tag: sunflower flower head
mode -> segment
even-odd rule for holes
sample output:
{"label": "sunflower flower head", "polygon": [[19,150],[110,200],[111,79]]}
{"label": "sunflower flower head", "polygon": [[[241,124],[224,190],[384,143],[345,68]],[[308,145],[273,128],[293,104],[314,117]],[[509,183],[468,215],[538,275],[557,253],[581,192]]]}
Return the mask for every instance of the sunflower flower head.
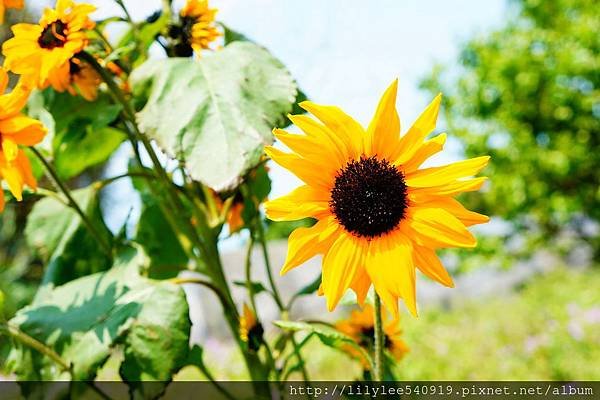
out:
{"label": "sunflower flower head", "polygon": [[[31,167],[28,158],[19,146],[32,146],[41,142],[47,131],[40,122],[24,115],[21,111],[26,104],[31,90],[31,83],[27,78],[21,77],[14,89],[9,93],[4,94],[8,85],[8,72],[0,67],[0,180],[4,180],[12,194],[18,201],[22,200],[22,191],[25,184],[35,190],[37,186],[31,171]],[[3,209],[5,204],[3,192],[0,189],[0,213]]]}
{"label": "sunflower flower head", "polygon": [[218,30],[215,24],[215,16],[218,11],[216,8],[210,8],[207,0],[188,0],[180,12],[180,24],[170,28],[170,37],[179,41],[175,46],[175,52],[177,56],[191,56],[195,50],[198,53],[202,50],[210,48],[210,44],[218,38],[221,34]]}
{"label": "sunflower flower head", "polygon": [[289,236],[287,257],[281,273],[285,273],[318,254],[323,255],[321,292],[326,296],[328,310],[333,310],[348,288],[356,293],[359,304],[363,304],[371,285],[394,317],[398,317],[398,299],[402,298],[412,314],[416,316],[416,269],[444,285],[452,287],[454,283],[436,255],[436,249],[451,247],[473,248],[477,241],[468,230],[468,226],[488,222],[488,217],[466,209],[453,197],[463,192],[479,190],[486,178],[472,177],[487,165],[489,157],[484,156],[437,167],[420,168],[424,161],[442,150],[447,135],[443,133],[428,139],[428,135],[434,130],[441,101],[441,94],[435,97],[406,133],[400,136],[400,122],[396,109],[397,80],[382,95],[374,116],[366,129],[336,106],[321,105],[306,101],[299,105],[318,119],[302,115],[289,116],[290,120],[305,133],[298,136],[275,128],[274,136],[294,152],[287,153],[270,146],[265,149],[272,160],[294,173],[305,183],[289,194],[265,204],[266,215],[273,221],[286,221],[311,218],[318,220],[315,226],[298,228]]}
{"label": "sunflower flower head", "polygon": [[3,44],[3,53],[5,57],[5,67],[14,73],[31,75],[38,87],[44,87],[48,79],[64,70],[65,66],[74,55],[84,49],[88,42],[86,31],[94,27],[94,22],[89,18],[89,14],[94,11],[95,7],[89,4],[77,4],[70,0],[57,0],[55,9],[46,8],[38,24],[32,24],[22,23],[14,25],[12,29],[14,36]]}
{"label": "sunflower flower head", "polygon": [[73,57],[64,64],[53,74],[49,76],[45,86],[51,85],[57,91],[62,92],[67,91],[74,96],[80,94],[85,100],[92,101],[97,98],[99,85],[101,84],[101,76],[89,64]]}
{"label": "sunflower flower head", "polygon": [[253,351],[258,351],[263,339],[264,330],[261,324],[258,322],[255,314],[246,303],[244,303],[242,316],[240,318],[240,339],[247,344],[248,348]]}
{"label": "sunflower flower head", "polygon": [[18,9],[22,9],[24,6],[24,0],[0,0],[0,24],[4,23],[5,12],[7,8]]}
{"label": "sunflower flower head", "polygon": [[[366,304],[361,310],[354,310],[348,319],[339,321],[336,325],[336,329],[352,338],[357,343],[367,351],[372,352],[374,345],[374,309],[370,304]],[[409,350],[402,338],[402,332],[398,319],[389,319],[387,313],[382,312],[382,320],[384,324],[384,342],[385,350],[397,361],[401,360]],[[355,347],[351,346],[343,348],[354,358],[360,361],[365,368],[369,368],[369,363]]]}

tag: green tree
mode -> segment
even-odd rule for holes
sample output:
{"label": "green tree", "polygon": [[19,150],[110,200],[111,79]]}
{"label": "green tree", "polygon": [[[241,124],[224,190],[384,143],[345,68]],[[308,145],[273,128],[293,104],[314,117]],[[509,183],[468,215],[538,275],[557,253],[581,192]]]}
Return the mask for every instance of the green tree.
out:
{"label": "green tree", "polygon": [[[555,246],[564,231],[575,232],[575,238],[589,242],[597,257],[600,253],[600,235],[586,228],[600,223],[600,57],[600,9],[594,0],[517,0],[507,25],[486,35],[474,38],[465,45],[460,56],[461,70],[453,78],[438,66],[422,86],[434,92],[442,90],[447,97],[445,104],[448,129],[463,138],[467,155],[491,154],[492,161],[485,174],[492,177],[486,195],[468,198],[471,207],[510,221],[514,229],[507,236],[522,233],[527,239],[525,249],[530,253],[533,245]],[[567,250],[573,246],[572,240],[565,246]]]}

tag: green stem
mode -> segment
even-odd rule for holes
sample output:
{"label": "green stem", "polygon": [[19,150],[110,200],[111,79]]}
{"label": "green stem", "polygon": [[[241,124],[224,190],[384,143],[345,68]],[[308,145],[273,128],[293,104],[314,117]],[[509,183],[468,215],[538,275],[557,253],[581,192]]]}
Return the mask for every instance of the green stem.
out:
{"label": "green stem", "polygon": [[283,301],[282,301],[276,285],[274,279],[273,275],[267,247],[266,240],[263,227],[260,219],[256,224],[256,229],[258,237],[261,247],[268,279],[273,293],[273,297],[280,311],[286,311]]}
{"label": "green stem", "polygon": [[[175,232],[184,227],[183,233],[204,256],[204,260],[192,251],[192,257],[208,266],[208,274],[212,280],[212,284],[220,290],[223,296],[219,297],[223,307],[226,320],[235,339],[244,357],[249,372],[254,381],[258,381],[254,386],[258,394],[265,395],[269,393],[268,384],[262,384],[268,377],[260,360],[257,356],[244,351],[244,345],[239,336],[239,316],[224,274],[216,244],[216,238],[204,219],[198,219],[198,227],[205,241],[201,240],[196,229],[189,219],[184,216],[174,226]],[[127,119],[125,125],[129,131],[130,139],[134,145],[138,139],[142,143],[152,162],[165,191],[172,211],[180,211],[185,209],[177,193],[173,189],[171,180],[159,160],[148,138],[140,132],[136,122],[135,111],[120,88],[116,84],[110,74],[89,54],[85,52],[81,52],[76,56],[90,64],[100,75],[107,85],[115,100],[123,106],[123,114]],[[162,198],[162,193],[152,185],[150,185],[155,194]],[[179,216],[177,212],[173,212],[174,215]]]}
{"label": "green stem", "polygon": [[[280,296],[274,280],[265,236],[263,227],[260,219],[257,223],[257,233],[262,250],[266,270],[273,297],[282,315],[286,320],[288,313]],[[305,363],[302,356],[297,342],[293,333],[291,336],[291,340],[296,358],[301,366],[301,372],[305,383],[309,383],[310,381],[307,369],[306,371]]]}
{"label": "green stem", "polygon": [[220,393],[224,395],[227,399],[234,400],[237,398],[230,393],[222,386],[216,380],[205,365],[202,362],[197,365],[196,365],[199,369],[205,376],[208,380]]}
{"label": "green stem", "polygon": [[128,21],[133,24],[133,20],[128,10],[124,4],[122,0],[114,0],[120,7],[123,11]]}
{"label": "green stem", "polygon": [[383,380],[384,365],[384,336],[382,323],[381,306],[381,301],[379,295],[375,292],[374,301],[375,308],[374,312],[375,314],[374,318],[375,322],[374,329],[374,364],[375,362],[374,371],[374,380],[380,382]]}
{"label": "green stem", "polygon": [[[164,191],[167,195],[170,202],[169,207],[173,210],[185,210],[173,188],[172,182],[165,171],[147,137],[140,132],[137,126],[134,109],[112,77],[97,61],[93,56],[85,52],[80,52],[76,56],[86,62],[99,74],[108,87],[111,94],[117,102],[123,106],[123,113],[127,119],[124,123],[137,158],[141,163],[141,158],[137,149],[137,140],[141,141],[150,157],[163,186]],[[183,226],[187,229],[184,234],[199,250],[203,250],[203,245],[196,233],[195,229],[191,223],[187,218],[179,218],[178,224],[171,220],[171,212],[162,206],[165,216],[172,222],[171,224],[175,232],[180,232]],[[162,198],[164,194],[151,184],[150,187],[157,197]],[[184,248],[189,248],[184,242]],[[195,256],[191,250],[192,259]]]}
{"label": "green stem", "polygon": [[246,254],[245,267],[246,286],[249,296],[250,301],[253,311],[256,316],[256,310],[255,295],[252,283],[251,276],[251,264],[252,266],[251,259],[252,251],[254,243],[254,239],[251,234],[249,241]]}
{"label": "green stem", "polygon": [[97,183],[103,188],[119,180],[127,178],[141,177],[147,179],[153,179],[157,178],[153,175],[143,172],[129,172],[115,176],[107,178]]}
{"label": "green stem", "polygon": [[31,348],[53,360],[57,364],[65,371],[70,371],[70,365],[59,355],[55,351],[36,339],[28,335],[12,325],[3,322],[0,326],[0,332],[4,332],[12,337],[26,346]]}
{"label": "green stem", "polygon": [[212,283],[204,279],[191,277],[187,278],[183,278],[176,277],[178,278],[173,278],[168,280],[169,282],[180,285],[183,284],[197,284],[205,286],[210,289],[223,301],[226,297],[218,287]]}
{"label": "green stem", "polygon": [[102,249],[110,257],[112,257],[112,250],[110,245],[106,240],[99,232],[71,195],[70,191],[62,181],[52,166],[35,147],[30,147],[31,150],[42,163],[51,179],[67,199],[69,207],[71,207],[79,216],[86,227],[95,238]]}

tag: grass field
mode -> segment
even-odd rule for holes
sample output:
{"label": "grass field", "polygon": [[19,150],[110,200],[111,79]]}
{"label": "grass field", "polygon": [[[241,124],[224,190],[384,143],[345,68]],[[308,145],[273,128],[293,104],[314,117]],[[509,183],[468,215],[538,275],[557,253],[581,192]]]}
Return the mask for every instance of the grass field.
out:
{"label": "grass field", "polygon": [[[600,380],[600,310],[600,270],[596,268],[582,271],[563,268],[535,278],[509,295],[501,298],[492,297],[479,301],[466,301],[448,310],[440,308],[423,310],[418,320],[404,314],[405,339],[412,351],[397,365],[397,376],[403,380]],[[353,379],[360,375],[360,366],[340,351],[325,348],[316,340],[304,350],[311,378],[316,380]],[[207,348],[207,363],[217,371],[216,376],[221,379],[241,379],[245,376],[243,365],[234,354],[225,362],[223,358],[223,349],[216,350]],[[180,373],[178,379],[202,379],[200,372],[191,366]]]}

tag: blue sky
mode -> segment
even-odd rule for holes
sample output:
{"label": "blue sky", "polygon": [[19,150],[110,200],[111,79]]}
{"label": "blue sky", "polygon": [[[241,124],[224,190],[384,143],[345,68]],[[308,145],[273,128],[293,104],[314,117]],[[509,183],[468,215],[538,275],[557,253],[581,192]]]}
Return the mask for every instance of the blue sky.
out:
{"label": "blue sky", "polygon": [[[362,123],[367,124],[381,94],[393,79],[399,78],[398,108],[404,131],[430,100],[430,95],[418,89],[419,82],[431,69],[435,62],[441,62],[454,69],[460,44],[474,35],[484,33],[499,25],[507,14],[507,0],[379,0],[375,1],[341,0],[215,0],[210,3],[219,9],[218,19],[266,47],[288,67],[305,93],[315,102],[338,105]],[[298,184],[298,180],[288,172],[274,166],[272,170],[273,184],[272,197],[286,193]],[[160,7],[160,0],[124,0],[134,19],[143,19]],[[102,18],[118,13],[119,9],[112,0],[87,0],[99,7],[94,18]],[[459,156],[460,146],[450,133],[446,152],[432,162],[437,163],[447,162]],[[175,6],[178,10],[185,0],[175,0]],[[119,166],[115,165],[111,172],[119,173]],[[111,220],[110,225],[119,223]],[[438,128],[444,129],[443,122]]]}
{"label": "blue sky", "polygon": [[[341,0],[305,0],[301,1],[281,0],[221,0],[210,3],[219,9],[218,18],[232,28],[243,33],[266,47],[288,67],[303,89],[313,101],[338,105],[361,122],[367,124],[381,93],[394,78],[399,77],[398,109],[405,129],[430,100],[429,95],[417,89],[419,82],[431,69],[435,62],[455,63],[459,45],[473,35],[479,34],[499,25],[506,14],[506,0],[455,0],[451,1],[433,0],[383,0],[373,1]],[[273,168],[274,185],[272,195],[276,196],[287,192],[298,183],[294,176],[278,168]],[[142,19],[160,7],[160,0],[131,0],[126,2],[134,18]],[[109,16],[119,10],[111,0],[93,0],[99,9],[97,17]],[[448,151],[435,162],[444,162],[456,157],[460,148],[456,142],[448,141]],[[185,1],[174,1],[177,9]]]}

